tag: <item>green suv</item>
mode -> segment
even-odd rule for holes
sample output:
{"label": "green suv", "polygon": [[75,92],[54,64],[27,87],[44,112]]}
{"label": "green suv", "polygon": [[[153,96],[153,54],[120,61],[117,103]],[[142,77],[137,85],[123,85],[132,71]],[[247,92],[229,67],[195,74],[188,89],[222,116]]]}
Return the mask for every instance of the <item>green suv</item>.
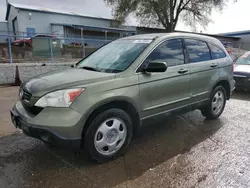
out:
{"label": "green suv", "polygon": [[22,130],[25,134],[39,139],[49,144],[60,145],[66,147],[82,147],[90,158],[96,161],[102,162],[110,160],[120,155],[128,146],[131,140],[142,124],[150,118],[159,116],[159,115],[200,109],[203,115],[210,119],[217,119],[223,111],[227,100],[229,100],[234,87],[233,72],[233,62],[223,46],[217,39],[201,35],[178,33],[170,33],[168,34],[156,34],[138,35],[119,39],[102,47],[89,56],[83,59],[73,67],[44,74],[32,78],[21,85],[19,93],[20,100],[16,103],[11,111],[11,118],[14,125]]}

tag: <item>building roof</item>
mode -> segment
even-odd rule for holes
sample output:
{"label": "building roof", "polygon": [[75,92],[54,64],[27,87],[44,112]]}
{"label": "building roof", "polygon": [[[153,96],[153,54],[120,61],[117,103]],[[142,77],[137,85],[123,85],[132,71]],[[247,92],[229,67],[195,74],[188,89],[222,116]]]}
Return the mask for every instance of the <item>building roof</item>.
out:
{"label": "building roof", "polygon": [[67,26],[80,29],[82,28],[83,29],[93,31],[104,31],[123,32],[136,33],[136,29],[127,27],[128,28],[124,27],[126,28],[121,28],[115,27],[117,28],[111,27],[98,27],[94,26],[80,25],[72,24],[56,23],[51,23],[51,25],[58,25]]}
{"label": "building roof", "polygon": [[218,35],[229,36],[233,36],[231,37],[235,36],[248,35],[250,35],[250,30],[246,30],[242,31],[238,31],[234,32],[222,33]]}
{"label": "building roof", "polygon": [[95,14],[94,13],[90,15],[91,14],[82,14],[74,12],[68,12],[64,10],[53,9],[45,7],[41,7],[32,5],[27,5],[15,3],[7,2],[7,8],[5,20],[9,20],[8,19],[10,8],[12,5],[15,8],[24,10],[28,10],[40,12],[45,12],[49,13],[60,14],[74,16],[86,17],[98,19],[112,20],[112,17],[103,17],[99,15]]}

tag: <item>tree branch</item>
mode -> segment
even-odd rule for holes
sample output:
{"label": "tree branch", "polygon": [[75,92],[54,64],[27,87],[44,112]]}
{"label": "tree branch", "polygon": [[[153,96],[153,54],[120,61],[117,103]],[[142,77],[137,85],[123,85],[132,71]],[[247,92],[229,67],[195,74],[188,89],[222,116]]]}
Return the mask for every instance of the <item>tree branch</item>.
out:
{"label": "tree branch", "polygon": [[169,24],[168,20],[167,23],[165,22],[164,21],[160,15],[159,12],[156,12],[157,15],[159,20],[164,27],[167,28]]}
{"label": "tree branch", "polygon": [[186,7],[191,1],[192,0],[187,0],[187,1],[182,7],[183,1],[184,0],[181,0],[177,9],[175,18],[175,22],[179,21],[178,20],[178,18],[180,14]]}
{"label": "tree branch", "polygon": [[175,9],[177,1],[178,0],[174,0],[173,10],[174,9]]}
{"label": "tree branch", "polygon": [[191,20],[199,21],[201,25],[205,25],[205,24],[210,22],[209,16],[211,15],[211,11],[215,8],[223,8],[225,4],[228,0],[104,0],[108,5],[112,7],[113,14],[115,18],[120,18],[122,21],[132,13],[138,18],[143,20],[142,24],[160,24],[165,27],[169,31],[174,31],[174,30],[180,19],[181,19],[189,25],[195,25],[197,24]]}
{"label": "tree branch", "polygon": [[179,14],[181,11],[181,5],[183,4],[183,0],[180,0],[180,2],[178,6],[176,11],[176,15],[174,19],[176,19],[179,15]]}

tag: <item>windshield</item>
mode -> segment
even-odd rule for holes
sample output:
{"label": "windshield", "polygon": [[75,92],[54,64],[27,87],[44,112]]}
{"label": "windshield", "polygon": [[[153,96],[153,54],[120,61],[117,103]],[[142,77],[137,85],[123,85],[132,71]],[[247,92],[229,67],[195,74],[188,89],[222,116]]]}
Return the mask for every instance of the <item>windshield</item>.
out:
{"label": "windshield", "polygon": [[104,46],[77,64],[77,68],[85,68],[89,70],[93,70],[102,72],[115,73],[121,72],[128,68],[135,60],[145,49],[149,44],[153,40],[133,40],[126,39],[122,40],[117,40],[110,43]]}
{"label": "windshield", "polygon": [[244,54],[240,57],[238,59],[235,63],[235,64],[246,65],[250,65],[250,52],[248,52]]}

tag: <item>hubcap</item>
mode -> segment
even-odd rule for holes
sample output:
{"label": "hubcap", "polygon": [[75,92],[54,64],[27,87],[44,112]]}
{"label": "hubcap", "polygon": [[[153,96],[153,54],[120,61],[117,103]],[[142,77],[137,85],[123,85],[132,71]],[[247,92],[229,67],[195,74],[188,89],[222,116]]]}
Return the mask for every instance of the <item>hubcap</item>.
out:
{"label": "hubcap", "polygon": [[105,155],[107,156],[112,155],[118,151],[123,145],[126,139],[127,133],[127,129],[125,124],[121,119],[115,118],[110,118],[102,123],[97,130],[95,136],[94,140],[94,144],[96,149],[100,154]]}
{"label": "hubcap", "polygon": [[224,94],[223,92],[219,90],[219,91],[216,92],[213,98],[212,103],[212,111],[215,115],[219,115],[217,114],[221,113],[222,109],[224,105]]}

